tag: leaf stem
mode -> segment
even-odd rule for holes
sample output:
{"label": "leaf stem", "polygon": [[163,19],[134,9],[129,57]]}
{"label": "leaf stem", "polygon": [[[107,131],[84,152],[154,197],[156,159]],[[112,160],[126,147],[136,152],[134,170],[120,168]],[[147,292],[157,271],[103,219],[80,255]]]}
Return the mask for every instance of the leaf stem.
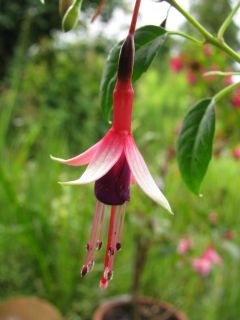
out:
{"label": "leaf stem", "polygon": [[240,82],[238,82],[233,84],[232,84],[223,89],[216,94],[213,98],[215,101],[216,102],[217,102],[221,99],[226,95],[230,93],[236,88],[239,86],[240,86]]}
{"label": "leaf stem", "polygon": [[219,76],[223,76],[223,77],[227,76],[231,76],[240,75],[240,72],[231,72],[215,71],[211,71],[204,73],[203,76],[216,76],[214,75]]}
{"label": "leaf stem", "polygon": [[223,36],[226,30],[231,23],[234,16],[240,7],[240,2],[239,0],[237,4],[234,8],[230,13],[222,24],[220,28],[219,29],[217,36],[218,39],[222,41],[223,41]]}
{"label": "leaf stem", "polygon": [[206,29],[196,20],[186,11],[178,4],[176,0],[167,0],[170,4],[184,16],[204,37],[206,41],[206,42],[210,43],[219,48],[233,58],[235,61],[240,62],[240,57],[237,52],[236,52],[223,41],[215,37]]}
{"label": "leaf stem", "polygon": [[197,44],[198,45],[202,46],[203,42],[187,34],[181,32],[175,31],[167,31],[167,34],[172,35],[180,36],[189,40]]}

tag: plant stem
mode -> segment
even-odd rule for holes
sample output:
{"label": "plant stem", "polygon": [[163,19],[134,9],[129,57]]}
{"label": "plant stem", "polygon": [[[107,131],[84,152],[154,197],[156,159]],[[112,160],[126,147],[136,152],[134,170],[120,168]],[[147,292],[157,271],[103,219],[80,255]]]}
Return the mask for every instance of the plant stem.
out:
{"label": "plant stem", "polygon": [[202,46],[203,42],[187,34],[181,32],[175,31],[168,31],[167,34],[171,35],[175,35],[180,36],[189,40],[197,44],[198,45]]}
{"label": "plant stem", "polygon": [[196,20],[186,11],[175,1],[177,0],[168,0],[168,2],[184,16],[204,37],[206,41],[214,45],[219,48],[233,58],[235,61],[240,62],[240,56],[230,47],[222,40],[219,39],[215,37],[210,33]]}
{"label": "plant stem", "polygon": [[215,101],[216,102],[217,102],[221,99],[226,95],[230,93],[236,88],[239,86],[240,86],[240,82],[238,82],[233,84],[232,84],[223,89],[216,94],[213,98]]}
{"label": "plant stem", "polygon": [[223,40],[223,36],[226,30],[231,23],[233,18],[233,17],[236,13],[240,7],[240,1],[238,1],[237,5],[235,7],[230,13],[222,24],[221,27],[220,27],[217,35],[218,39],[222,41]]}
{"label": "plant stem", "polygon": [[134,9],[131,23],[129,30],[129,34],[134,34],[135,30],[138,17],[139,10],[141,2],[141,0],[136,0]]}

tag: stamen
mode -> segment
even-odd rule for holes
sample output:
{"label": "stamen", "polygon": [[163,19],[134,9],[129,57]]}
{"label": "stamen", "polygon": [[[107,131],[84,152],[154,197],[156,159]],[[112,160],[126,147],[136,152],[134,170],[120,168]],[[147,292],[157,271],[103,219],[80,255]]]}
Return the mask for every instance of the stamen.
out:
{"label": "stamen", "polygon": [[98,240],[97,239],[96,249],[99,250],[101,249],[102,245],[102,241]]}
{"label": "stamen", "polygon": [[94,265],[94,261],[92,260],[91,259],[88,263],[87,267],[88,271],[89,272],[93,270]]}
{"label": "stamen", "polygon": [[83,269],[82,267],[81,275],[83,276],[85,275],[93,269],[94,263],[94,256],[95,250],[94,250],[97,246],[97,239],[98,235],[99,223],[102,218],[103,211],[104,205],[99,201],[97,201],[96,206],[93,222],[90,238],[90,241],[87,243],[86,248],[88,253],[85,262]]}
{"label": "stamen", "polygon": [[108,235],[108,241],[106,249],[105,259],[104,266],[104,270],[101,281],[100,282],[100,288],[104,289],[107,288],[108,284],[108,282],[106,278],[105,279],[106,271],[107,270],[112,271],[109,267],[109,263],[112,258],[115,255],[109,255],[109,248],[111,248],[112,239],[113,235],[114,227],[115,220],[116,206],[112,206],[111,211],[109,226]]}
{"label": "stamen", "polygon": [[117,206],[112,206],[109,226],[108,239],[108,243],[107,245],[105,258],[104,269],[101,281],[100,282],[100,288],[106,288],[108,285],[108,281],[112,279],[113,271],[113,264],[116,256],[116,252],[121,248],[121,246],[120,242],[123,230],[124,219],[126,208],[126,204],[124,203],[123,205]]}
{"label": "stamen", "polygon": [[120,225],[116,242],[116,246],[117,250],[120,250],[122,246],[121,243],[123,230],[124,224],[125,215],[126,211],[126,202],[120,207],[121,209],[120,214],[121,218]]}
{"label": "stamen", "polygon": [[87,266],[85,264],[82,268],[81,273],[81,277],[83,277],[87,274],[88,270]]}
{"label": "stamen", "polygon": [[97,250],[100,250],[102,246],[102,240],[104,232],[105,220],[106,216],[107,206],[105,205],[103,205],[103,211],[101,216],[101,220],[99,228],[99,236],[97,241],[97,245],[96,246]]}
{"label": "stamen", "polygon": [[113,252],[113,254],[116,248],[116,244],[118,236],[119,228],[120,228],[121,216],[121,206],[117,206],[114,224],[113,234],[111,244],[111,248]]}

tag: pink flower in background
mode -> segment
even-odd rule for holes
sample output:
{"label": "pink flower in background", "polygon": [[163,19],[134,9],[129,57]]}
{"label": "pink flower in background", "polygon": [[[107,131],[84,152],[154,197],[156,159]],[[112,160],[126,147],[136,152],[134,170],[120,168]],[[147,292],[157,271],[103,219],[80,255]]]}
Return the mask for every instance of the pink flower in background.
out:
{"label": "pink flower in background", "polygon": [[233,79],[232,76],[228,76],[224,78],[224,82],[225,86],[231,85],[233,83]]}
{"label": "pink flower in background", "polygon": [[183,239],[180,239],[177,249],[177,251],[180,255],[184,255],[191,247],[192,245],[190,240],[186,238],[181,238]]}
{"label": "pink flower in background", "polygon": [[188,83],[192,85],[196,83],[197,82],[197,78],[195,74],[193,72],[189,71],[187,74],[187,79]]}
{"label": "pink flower in background", "polygon": [[214,246],[208,246],[208,247],[204,252],[200,258],[196,258],[192,260],[192,266],[194,270],[204,277],[208,275],[212,270],[213,264],[218,265],[222,264],[222,259],[218,254],[213,247]]}
{"label": "pink flower in background", "polygon": [[236,160],[240,160],[240,147],[236,147],[232,150],[232,154],[233,156]]}
{"label": "pink flower in background", "polygon": [[205,259],[211,262],[211,263],[219,265],[222,264],[222,258],[221,258],[213,247],[213,246],[210,245],[205,251],[203,254],[203,259]]}
{"label": "pink flower in background", "polygon": [[208,217],[210,223],[211,222],[213,224],[217,223],[219,219],[219,217],[218,213],[214,212],[211,212]]}
{"label": "pink flower in background", "polygon": [[212,269],[212,265],[211,261],[208,260],[203,258],[196,258],[192,260],[192,265],[193,269],[197,272],[203,277],[208,276]]}
{"label": "pink flower in background", "polygon": [[231,97],[231,103],[234,109],[239,109],[240,107],[240,92],[236,92],[238,93],[234,93]]}
{"label": "pink flower in background", "polygon": [[203,48],[204,55],[207,57],[210,57],[212,54],[212,50],[210,45],[209,44],[205,44]]}
{"label": "pink flower in background", "polygon": [[170,67],[172,71],[177,73],[178,72],[183,68],[183,62],[181,57],[175,57],[171,59],[170,63]]}

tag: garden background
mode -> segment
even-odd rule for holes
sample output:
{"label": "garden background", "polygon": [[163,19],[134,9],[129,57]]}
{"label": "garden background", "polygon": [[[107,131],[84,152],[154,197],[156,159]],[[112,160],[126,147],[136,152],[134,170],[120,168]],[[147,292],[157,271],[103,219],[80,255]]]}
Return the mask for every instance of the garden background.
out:
{"label": "garden background", "polygon": [[[90,18],[96,7],[98,1],[91,1],[86,4],[78,30],[71,32],[72,36],[62,34],[57,1],[46,1],[45,7],[37,0],[30,0],[5,2],[1,0],[0,27],[0,158],[0,299],[21,295],[34,295],[47,299],[58,307],[68,320],[90,319],[97,305],[105,298],[132,293],[132,275],[137,249],[143,245],[147,247],[146,263],[142,273],[140,293],[145,296],[155,297],[173,304],[186,313],[191,320],[240,319],[240,238],[239,234],[240,136],[240,111],[239,92],[235,92],[217,104],[217,125],[214,144],[214,155],[201,188],[202,198],[191,194],[182,181],[175,158],[175,144],[184,114],[195,101],[215,93],[232,80],[228,78],[204,77],[203,72],[220,69],[228,71],[233,68],[230,59],[215,48],[206,46],[202,48],[177,38],[166,40],[149,71],[135,84],[135,100],[133,118],[133,131],[140,149],[151,171],[167,197],[176,215],[171,216],[155,205],[136,187],[132,187],[131,200],[127,208],[123,247],[117,258],[114,271],[114,278],[107,291],[99,291],[98,283],[102,269],[103,252],[96,261],[94,271],[85,278],[80,278],[80,272],[85,256],[85,245],[89,233],[95,202],[92,185],[73,187],[62,187],[56,182],[78,178],[83,169],[62,166],[50,160],[50,154],[66,158],[79,153],[101,138],[109,127],[100,110],[99,86],[103,67],[109,50],[116,40],[103,37],[85,38]],[[210,30],[216,30],[230,9],[229,1],[195,1],[190,2],[193,14]],[[214,266],[208,275],[202,276],[192,267],[193,259],[199,257],[210,246],[214,247],[223,262]],[[115,9],[129,10],[129,4],[118,1],[108,1],[101,18],[105,29]],[[237,25],[232,25],[226,37],[233,47],[239,49],[239,35]],[[188,239],[191,244],[189,250],[182,255],[178,250],[182,239]],[[207,14],[211,8],[213,19]]]}

